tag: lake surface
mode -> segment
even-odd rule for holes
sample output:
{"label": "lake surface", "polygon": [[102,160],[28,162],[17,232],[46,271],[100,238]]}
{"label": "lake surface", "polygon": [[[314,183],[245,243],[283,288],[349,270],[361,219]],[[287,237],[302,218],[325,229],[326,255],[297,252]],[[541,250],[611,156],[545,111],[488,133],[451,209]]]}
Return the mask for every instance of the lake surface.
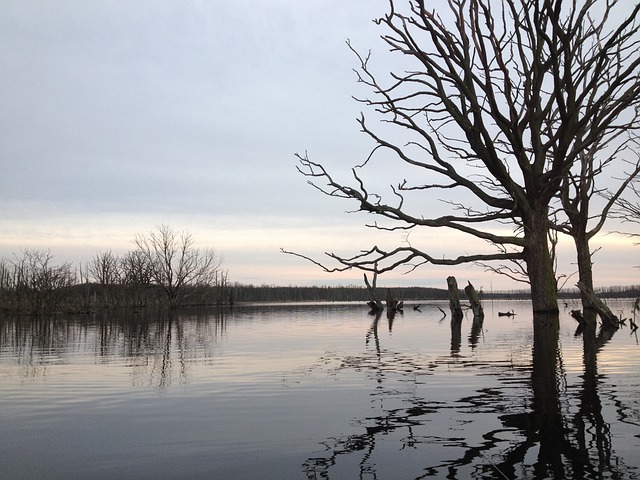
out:
{"label": "lake surface", "polygon": [[[445,478],[452,479],[529,478],[640,478],[640,348],[637,335],[626,326],[612,333],[597,326],[580,331],[568,308],[557,317],[533,319],[528,302],[486,303],[484,323],[474,322],[471,315],[454,324],[437,307],[449,310],[446,303],[424,302],[419,312],[409,305],[393,319],[371,317],[363,304],[238,306],[216,311],[167,314],[107,314],[94,317],[0,318],[0,478],[15,479],[198,479],[392,479]],[[632,300],[608,302],[613,311],[631,318]],[[498,316],[498,312],[514,309],[515,317]]]}

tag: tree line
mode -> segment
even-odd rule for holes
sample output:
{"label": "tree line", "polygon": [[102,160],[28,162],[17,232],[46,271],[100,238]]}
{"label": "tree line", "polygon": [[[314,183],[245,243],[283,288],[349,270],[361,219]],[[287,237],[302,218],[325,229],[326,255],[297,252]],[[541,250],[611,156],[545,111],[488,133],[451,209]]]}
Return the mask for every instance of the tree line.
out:
{"label": "tree line", "polygon": [[[234,301],[239,302],[361,302],[365,303],[370,299],[367,289],[363,286],[352,285],[340,286],[288,286],[266,285],[245,285],[235,283],[232,288],[232,294]],[[446,300],[448,296],[447,289],[414,286],[412,287],[392,287],[394,295],[405,300]]]}
{"label": "tree line", "polygon": [[[370,298],[366,287],[356,285],[336,286],[295,286],[257,285],[233,283],[230,288],[230,294],[235,302],[357,302],[368,302]],[[449,291],[445,288],[423,287],[418,286],[400,287],[391,287],[394,297],[404,301],[449,300]],[[618,286],[599,287],[594,290],[603,298],[640,298],[640,285]],[[479,294],[483,300],[530,300],[530,289],[511,289],[486,292],[481,290]],[[559,292],[559,298],[564,300],[573,299],[580,299],[581,293],[577,288],[567,288]],[[467,295],[461,290],[460,297]]]}
{"label": "tree line", "polygon": [[196,248],[193,235],[187,231],[178,232],[163,224],[154,231],[136,235],[134,240],[135,248],[119,257],[110,250],[97,253],[92,259],[76,268],[69,262],[55,264],[49,250],[25,249],[11,258],[0,258],[0,308],[5,311],[30,313],[75,312],[85,312],[100,308],[161,306],[172,308],[191,303],[221,303],[228,300],[227,272],[222,266],[222,259],[213,248],[203,249]]}

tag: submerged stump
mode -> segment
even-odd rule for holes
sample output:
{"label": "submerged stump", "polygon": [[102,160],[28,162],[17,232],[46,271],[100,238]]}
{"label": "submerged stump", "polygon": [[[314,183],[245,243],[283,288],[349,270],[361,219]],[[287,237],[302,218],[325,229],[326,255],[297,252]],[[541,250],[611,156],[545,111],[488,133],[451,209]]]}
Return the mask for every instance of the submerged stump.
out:
{"label": "submerged stump", "polygon": [[460,302],[460,298],[459,291],[456,278],[453,276],[449,276],[447,279],[447,283],[449,295],[449,303],[453,321],[462,319],[463,315],[462,308]]}
{"label": "submerged stump", "polygon": [[366,273],[364,273],[364,281],[368,291],[370,299],[367,303],[372,312],[384,311],[384,307],[381,301],[377,297],[376,292],[377,272],[374,272],[373,277],[373,282],[374,283],[370,284],[368,279]]}
{"label": "submerged stump", "polygon": [[393,295],[390,288],[389,289],[388,287],[387,292],[386,304],[389,311],[402,311],[403,307],[403,301],[398,301]]}
{"label": "submerged stump", "polygon": [[464,289],[470,301],[472,310],[474,315],[474,319],[484,319],[484,313],[480,297],[478,293],[470,282],[468,284]]}

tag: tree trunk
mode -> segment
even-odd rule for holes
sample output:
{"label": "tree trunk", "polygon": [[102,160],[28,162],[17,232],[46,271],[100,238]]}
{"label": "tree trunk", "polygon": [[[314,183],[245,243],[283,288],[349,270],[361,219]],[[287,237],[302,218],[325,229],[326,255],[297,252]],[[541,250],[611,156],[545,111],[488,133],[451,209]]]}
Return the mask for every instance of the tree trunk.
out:
{"label": "tree trunk", "polygon": [[373,286],[369,282],[366,273],[364,273],[364,281],[368,291],[370,297],[370,301],[368,303],[369,307],[374,311],[380,311],[384,310],[384,308],[381,301],[378,299],[376,291],[377,276],[377,272],[374,272],[373,277]]}
{"label": "tree trunk", "polygon": [[532,368],[531,382],[533,393],[533,412],[531,429],[535,432],[539,443],[538,452],[538,460],[544,465],[554,466],[562,464],[564,446],[567,442],[566,435],[565,421],[563,417],[563,406],[560,400],[560,386],[562,382],[559,361],[559,314],[534,314]]}
{"label": "tree trunk", "polygon": [[527,241],[524,252],[531,289],[532,308],[534,313],[558,313],[557,285],[551,256],[548,245],[548,222],[547,209],[543,209],[530,216],[525,227],[525,237]]}
{"label": "tree trunk", "polygon": [[[593,291],[593,272],[588,237],[583,233],[574,235],[574,240],[576,248],[576,252],[579,276],[579,282],[586,286],[589,290]],[[584,310],[590,309],[594,309],[594,305],[589,295],[580,289],[582,305]]]}
{"label": "tree trunk", "polygon": [[468,284],[464,289],[470,301],[474,316],[474,319],[483,319],[484,317],[483,306],[482,308],[481,300],[479,295],[473,286],[469,281]]}
{"label": "tree trunk", "polygon": [[450,302],[450,306],[452,317],[454,321],[462,319],[463,315],[462,309],[460,304],[459,291],[456,279],[454,276],[449,276],[447,280]]}
{"label": "tree trunk", "polygon": [[583,295],[587,297],[589,302],[592,307],[600,316],[604,324],[610,327],[618,329],[619,324],[619,320],[617,316],[597,297],[592,288],[578,281],[577,286]]}

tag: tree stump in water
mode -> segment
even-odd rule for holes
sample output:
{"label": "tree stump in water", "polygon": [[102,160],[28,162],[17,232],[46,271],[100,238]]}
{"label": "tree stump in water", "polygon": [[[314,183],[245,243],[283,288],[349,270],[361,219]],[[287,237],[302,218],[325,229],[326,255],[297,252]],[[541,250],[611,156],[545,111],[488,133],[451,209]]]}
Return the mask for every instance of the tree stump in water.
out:
{"label": "tree stump in water", "polygon": [[366,273],[364,275],[364,281],[366,285],[370,298],[370,302],[367,302],[368,306],[370,307],[372,311],[380,311],[384,310],[384,308],[381,301],[377,298],[376,294],[376,290],[377,272],[374,272],[373,277],[373,286],[369,282]]}
{"label": "tree stump in water", "polygon": [[462,309],[460,303],[459,289],[458,288],[457,282],[454,276],[449,276],[447,279],[448,290],[449,294],[449,303],[451,311],[452,317],[455,321],[456,320],[462,319],[463,315]]}
{"label": "tree stump in water", "polygon": [[393,295],[390,288],[389,289],[388,287],[387,292],[386,304],[389,311],[402,311],[403,307],[403,301],[398,301]]}
{"label": "tree stump in water", "polygon": [[483,306],[482,308],[480,297],[478,293],[469,281],[468,284],[464,289],[470,301],[472,309],[474,314],[474,318],[483,319],[484,317]]}

